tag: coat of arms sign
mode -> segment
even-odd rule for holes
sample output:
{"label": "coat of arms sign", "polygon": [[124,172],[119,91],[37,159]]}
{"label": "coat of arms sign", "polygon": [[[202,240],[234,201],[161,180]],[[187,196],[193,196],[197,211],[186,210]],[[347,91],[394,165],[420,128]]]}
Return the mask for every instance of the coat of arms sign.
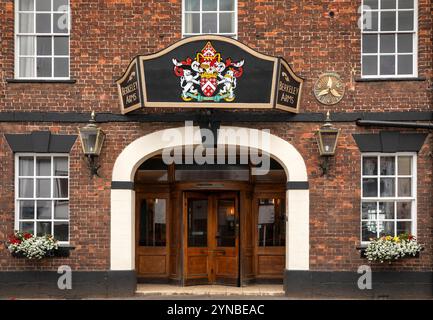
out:
{"label": "coat of arms sign", "polygon": [[201,51],[197,53],[195,59],[188,57],[184,60],[179,62],[177,59],[173,58],[172,61],[174,65],[174,74],[180,78],[180,85],[182,89],[181,98],[185,101],[189,101],[193,100],[200,101],[211,101],[218,102],[224,99],[227,103],[235,100],[235,90],[237,86],[237,79],[241,77],[243,73],[244,60],[235,62],[228,58],[223,62],[220,53],[215,50],[210,40]]}

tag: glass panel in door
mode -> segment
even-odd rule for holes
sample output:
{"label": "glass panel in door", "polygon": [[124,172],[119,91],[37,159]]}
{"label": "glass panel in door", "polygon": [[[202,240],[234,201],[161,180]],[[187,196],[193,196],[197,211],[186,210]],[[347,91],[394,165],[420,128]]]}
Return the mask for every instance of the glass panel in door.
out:
{"label": "glass panel in door", "polygon": [[207,227],[208,219],[208,199],[189,199],[188,204],[188,247],[207,247],[208,225]]}
{"label": "glass panel in door", "polygon": [[218,227],[216,236],[217,242],[217,247],[236,247],[236,213],[235,201],[232,199],[218,199],[217,208],[217,213]]}

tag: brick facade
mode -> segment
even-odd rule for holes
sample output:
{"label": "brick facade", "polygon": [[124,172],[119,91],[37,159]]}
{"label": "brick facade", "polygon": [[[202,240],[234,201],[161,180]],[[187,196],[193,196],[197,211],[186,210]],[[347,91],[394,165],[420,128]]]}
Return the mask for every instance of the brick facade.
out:
{"label": "brick facade", "polygon": [[[419,77],[417,81],[384,81],[364,82],[356,81],[360,76],[360,31],[357,27],[359,0],[323,1],[238,1],[238,40],[265,54],[284,57],[291,65],[296,73],[305,79],[301,109],[301,113],[332,112],[391,112],[416,111],[431,112],[433,108],[433,1],[419,0],[418,63]],[[71,60],[71,77],[77,83],[9,83],[14,76],[14,1],[0,0],[0,113],[15,112],[60,112],[87,113],[93,109],[98,113],[120,114],[115,80],[121,76],[131,59],[138,54],[149,54],[162,49],[181,38],[181,0],[160,1],[116,0],[91,2],[87,1],[72,1]],[[307,165],[310,187],[310,269],[320,271],[355,271],[359,265],[367,263],[355,248],[360,245],[360,152],[352,136],[353,133],[371,133],[391,129],[358,127],[354,122],[339,122],[334,125],[342,129],[336,157],[331,160],[330,174],[324,177],[320,176],[319,159],[314,133],[320,124],[309,122],[291,122],[287,123],[223,123],[229,125],[268,129],[274,134],[288,141],[299,150]],[[0,246],[0,271],[31,270],[55,270],[59,264],[66,264],[79,271],[108,270],[110,266],[110,193],[112,169],[117,156],[132,141],[153,131],[179,126],[179,123],[132,123],[110,122],[101,125],[107,135],[101,158],[101,177],[90,179],[79,141],[75,143],[70,155],[70,197],[71,245],[76,247],[69,258],[53,259],[35,262],[12,258],[4,248]],[[419,258],[410,259],[391,265],[376,266],[377,270],[433,271],[433,163],[431,155],[433,151],[433,137],[430,133],[418,156],[418,180],[417,203],[418,239],[426,247]],[[13,232],[14,216],[14,156],[2,133],[28,133],[39,129],[61,134],[77,134],[77,127],[83,123],[17,122],[0,122],[0,241]],[[318,76],[325,71],[334,71],[340,74],[347,85],[346,95],[340,104],[330,107],[319,104],[312,94],[312,87]],[[135,112],[141,114],[180,111],[175,109],[149,109]],[[331,10],[336,14],[332,17],[328,14]],[[404,128],[401,132],[415,132]]]}

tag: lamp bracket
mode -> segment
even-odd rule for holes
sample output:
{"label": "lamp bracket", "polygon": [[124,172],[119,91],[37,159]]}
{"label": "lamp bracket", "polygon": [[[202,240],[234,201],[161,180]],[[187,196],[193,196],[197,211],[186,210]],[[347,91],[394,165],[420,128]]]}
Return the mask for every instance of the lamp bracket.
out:
{"label": "lamp bracket", "polygon": [[319,166],[322,172],[321,176],[326,176],[329,170],[329,164],[330,156],[322,156],[321,159],[321,163],[320,161]]}
{"label": "lamp bracket", "polygon": [[88,165],[90,171],[90,175],[91,179],[95,174],[98,177],[100,177],[98,170],[99,170],[101,166],[96,162],[96,156],[94,155],[87,155],[87,159]]}

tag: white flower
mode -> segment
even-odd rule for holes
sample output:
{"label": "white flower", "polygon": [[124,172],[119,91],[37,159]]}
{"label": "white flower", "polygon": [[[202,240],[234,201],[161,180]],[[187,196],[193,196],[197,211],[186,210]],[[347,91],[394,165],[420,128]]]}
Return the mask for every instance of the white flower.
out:
{"label": "white flower", "polygon": [[50,236],[43,236],[39,237],[34,235],[27,239],[23,239],[20,243],[8,244],[8,250],[12,253],[20,253],[30,260],[35,259],[39,260],[43,258],[53,251],[58,249],[58,245],[56,240]]}
{"label": "white flower", "polygon": [[404,258],[406,256],[414,256],[422,250],[422,246],[418,244],[416,240],[413,238],[409,240],[402,240],[398,241],[388,240],[382,238],[371,241],[365,251],[365,255],[369,261],[379,261],[382,263],[385,261],[391,262],[400,258]]}

